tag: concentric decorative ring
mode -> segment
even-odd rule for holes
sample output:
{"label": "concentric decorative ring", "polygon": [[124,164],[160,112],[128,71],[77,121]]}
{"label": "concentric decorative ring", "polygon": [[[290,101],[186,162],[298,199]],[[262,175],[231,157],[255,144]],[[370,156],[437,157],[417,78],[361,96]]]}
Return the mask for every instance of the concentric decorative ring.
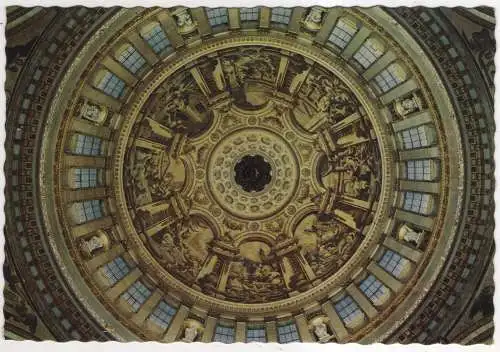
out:
{"label": "concentric decorative ring", "polygon": [[[53,158],[47,145],[42,152],[42,161],[49,165],[52,159],[66,166],[82,160],[106,169],[106,180],[112,179],[112,184],[101,184],[94,190],[67,190],[68,169],[43,169],[41,180],[55,180],[58,193],[53,197],[48,186],[41,191],[58,208],[57,219],[45,216],[51,233],[66,237],[66,241],[54,241],[54,248],[70,243],[72,259],[84,268],[82,273],[105,304],[119,316],[123,307],[98,278],[105,264],[119,257],[135,268],[130,275],[169,302],[181,297],[187,309],[209,311],[212,316],[232,315],[246,321],[255,317],[276,319],[292,312],[309,312],[310,307],[328,307],[354,292],[359,299],[360,283],[373,274],[387,289],[377,298],[366,325],[346,326],[357,339],[385,319],[408,289],[421,277],[423,263],[440,261],[433,251],[439,238],[438,226],[451,223],[455,205],[451,207],[444,184],[448,179],[451,159],[443,158],[448,142],[440,129],[439,114],[448,116],[446,107],[433,105],[444,93],[429,92],[416,66],[388,39],[384,41],[385,58],[396,57],[401,88],[383,92],[376,75],[386,68],[375,66],[367,71],[355,63],[351,46],[341,57],[330,43],[322,47],[275,33],[276,27],[268,32],[233,31],[194,43],[194,32],[181,34],[188,45],[175,47],[176,54],[145,58],[155,71],[137,71],[137,81],[112,65],[96,62],[72,73],[84,75],[90,86],[105,67],[123,79],[127,88],[123,96],[114,100],[93,88],[85,86],[73,94],[74,100],[59,98],[50,119],[63,140]],[[98,111],[91,132],[103,140],[103,150],[95,159],[74,157],[65,148],[73,145],[74,135],[81,132],[80,99],[89,113]],[[431,155],[439,172],[424,183],[404,178],[400,172],[413,157],[420,160]],[[414,150],[401,146],[400,132],[418,123],[428,128],[428,145]],[[70,214],[79,202],[91,201],[102,206],[102,220],[76,225]],[[389,248],[407,258],[402,277],[390,278],[380,259]],[[430,197],[421,214],[403,208],[405,194],[424,190]],[[356,11],[348,11],[377,39],[377,26]],[[130,33],[126,31],[107,41],[105,55],[111,56],[116,43]],[[67,123],[56,116],[63,116],[64,101],[70,101],[69,111],[75,113]],[[254,169],[241,163],[250,158],[261,160]],[[118,285],[131,284],[129,277]],[[130,330],[140,331],[133,321]],[[102,248],[95,248],[97,241],[102,241]],[[79,257],[80,246],[87,250]],[[141,20],[129,27],[142,26]],[[404,307],[414,307],[406,301]]]}
{"label": "concentric decorative ring", "polygon": [[[222,138],[221,142],[214,147],[209,158],[207,173],[207,183],[213,197],[222,208],[237,217],[256,220],[269,217],[282,209],[293,196],[300,178],[296,156],[294,151],[284,139],[271,131],[261,128],[246,128],[232,133]],[[271,166],[272,176],[268,185],[259,192],[247,192],[239,185],[235,178],[235,165],[248,155],[261,155]]]}

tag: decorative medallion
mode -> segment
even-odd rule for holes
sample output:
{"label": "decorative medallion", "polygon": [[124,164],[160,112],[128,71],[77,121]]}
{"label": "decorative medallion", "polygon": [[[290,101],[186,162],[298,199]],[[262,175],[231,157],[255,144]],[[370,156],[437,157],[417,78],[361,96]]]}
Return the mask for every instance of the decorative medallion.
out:
{"label": "decorative medallion", "polygon": [[223,138],[221,142],[216,146],[209,157],[207,185],[213,197],[220,206],[234,216],[244,219],[260,219],[270,217],[289,203],[290,199],[295,193],[299,180],[297,157],[291,146],[287,144],[283,138],[276,134],[265,129],[252,127],[238,130]]}

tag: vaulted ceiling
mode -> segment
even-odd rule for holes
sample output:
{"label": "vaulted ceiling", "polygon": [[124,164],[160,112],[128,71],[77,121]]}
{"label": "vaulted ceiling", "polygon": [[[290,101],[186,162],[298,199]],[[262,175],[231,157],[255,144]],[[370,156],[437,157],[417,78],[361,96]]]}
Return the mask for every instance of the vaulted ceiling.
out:
{"label": "vaulted ceiling", "polygon": [[204,341],[235,342],[317,342],[485,343],[492,337],[493,189],[494,185],[493,134],[494,17],[491,9],[361,8],[111,8],[11,8],[7,8],[7,54],[6,229],[5,297],[6,337],[11,339]]}

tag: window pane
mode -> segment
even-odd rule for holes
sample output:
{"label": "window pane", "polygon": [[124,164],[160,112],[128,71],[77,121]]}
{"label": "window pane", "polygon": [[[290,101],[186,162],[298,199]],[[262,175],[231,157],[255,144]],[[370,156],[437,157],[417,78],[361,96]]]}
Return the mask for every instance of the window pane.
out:
{"label": "window pane", "polygon": [[177,309],[171,306],[164,301],[161,301],[148,319],[150,320],[159,326],[163,329],[167,329],[176,313]]}
{"label": "window pane", "polygon": [[338,314],[345,324],[350,324],[357,316],[364,314],[360,309],[356,302],[352,298],[351,296],[346,296],[341,300],[334,305],[336,310]]}
{"label": "window pane", "polygon": [[425,147],[429,145],[429,142],[426,133],[425,126],[419,126],[419,127],[408,129],[401,132],[403,140],[404,148],[407,149],[411,149]]}
{"label": "window pane", "polygon": [[220,8],[206,9],[207,16],[211,26],[213,27],[219,25],[228,23],[228,13],[227,8],[224,8]]}
{"label": "window pane", "polygon": [[416,192],[405,192],[404,204],[403,208],[406,210],[411,211],[416,213],[425,214],[428,212],[428,207],[430,199],[430,195]]}
{"label": "window pane", "polygon": [[86,201],[78,202],[73,204],[73,209],[76,223],[80,224],[97,219],[102,218],[102,212],[103,200],[88,200]]}
{"label": "window pane", "polygon": [[381,56],[383,52],[380,47],[376,46],[374,41],[370,40],[366,40],[362,45],[358,51],[353,56],[356,61],[361,64],[364,68],[368,68],[370,66]]}
{"label": "window pane", "polygon": [[279,23],[283,24],[287,24],[289,23],[292,10],[290,9],[285,8],[281,7],[276,7],[272,9],[271,18],[271,22]]}
{"label": "window pane", "polygon": [[431,160],[411,160],[406,162],[406,171],[407,179],[412,180],[420,180],[427,181],[431,180]]}
{"label": "window pane", "polygon": [[140,68],[142,68],[146,61],[133,46],[128,46],[120,55],[118,59],[119,62],[132,73],[136,73]]}
{"label": "window pane", "polygon": [[344,49],[352,39],[357,30],[356,24],[351,21],[347,19],[341,18],[337,23],[329,37],[328,41],[343,49]]}
{"label": "window pane", "polygon": [[143,35],[143,37],[156,54],[160,53],[167,48],[171,46],[171,45],[160,25],[158,24],[151,29],[151,31]]}
{"label": "window pane", "polygon": [[278,331],[278,337],[279,343],[281,343],[300,342],[300,339],[295,323],[289,323],[289,324],[280,326],[279,325],[277,329]]}
{"label": "window pane", "polygon": [[240,11],[240,21],[257,21],[259,16],[259,8],[257,7],[253,7],[255,8],[241,8]]}
{"label": "window pane", "polygon": [[213,342],[229,343],[233,343],[234,342],[235,330],[233,327],[230,327],[219,325],[216,326]]}
{"label": "window pane", "polygon": [[129,267],[122,257],[117,257],[110,262],[104,265],[102,269],[105,276],[108,280],[111,285],[115,284],[117,282],[127,275],[130,271]]}
{"label": "window pane", "polygon": [[97,169],[93,168],[78,168],[73,170],[74,187],[79,188],[89,188],[97,186]]}
{"label": "window pane", "polygon": [[399,277],[404,267],[408,260],[404,258],[397,253],[391,250],[386,250],[383,256],[379,261],[379,265],[383,268],[389,273],[396,277]]}
{"label": "window pane", "polygon": [[374,303],[385,293],[387,292],[387,289],[374,275],[370,274],[366,279],[362,281],[359,287],[360,289],[366,296],[369,299]]}
{"label": "window pane", "polygon": [[403,82],[404,78],[399,70],[397,65],[393,64],[382,71],[375,77],[375,81],[377,85],[381,90],[382,92],[386,92],[390,90],[398,85]]}
{"label": "window pane", "polygon": [[97,86],[97,88],[104,92],[104,93],[113,97],[118,98],[122,97],[125,90],[125,82],[112,73],[107,71]]}
{"label": "window pane", "polygon": [[142,305],[151,295],[151,291],[140,281],[137,281],[129,287],[122,295],[122,298],[128,302],[134,312],[137,312]]}
{"label": "window pane", "polygon": [[249,327],[248,329],[247,327],[246,337],[246,341],[249,342],[267,342],[266,331],[267,330],[263,327]]}
{"label": "window pane", "polygon": [[76,134],[74,138],[75,138],[75,143],[73,147],[73,153],[81,155],[96,156],[101,154],[101,148],[102,142],[100,138],[93,136],[78,134]]}

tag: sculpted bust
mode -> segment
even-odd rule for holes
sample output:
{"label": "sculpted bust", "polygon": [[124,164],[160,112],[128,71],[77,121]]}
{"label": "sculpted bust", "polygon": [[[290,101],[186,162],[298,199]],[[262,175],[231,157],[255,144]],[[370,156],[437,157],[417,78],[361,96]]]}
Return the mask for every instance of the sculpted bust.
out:
{"label": "sculpted bust", "polygon": [[309,11],[309,12],[303,22],[304,27],[309,30],[313,31],[317,31],[320,29],[322,22],[324,9],[320,8],[321,7],[313,6]]}
{"label": "sculpted bust", "polygon": [[101,123],[103,123],[106,118],[107,113],[107,109],[100,106],[92,103],[86,100],[84,100],[81,106],[80,111],[80,117],[87,120],[100,124]]}
{"label": "sculpted bust", "polygon": [[174,13],[176,19],[176,23],[178,27],[178,32],[181,34],[186,34],[192,32],[196,27],[196,22],[193,21],[191,16],[186,7],[175,12]]}
{"label": "sculpted bust", "polygon": [[311,330],[313,330],[313,331],[317,338],[319,342],[325,342],[330,341],[333,337],[332,335],[328,333],[328,328],[325,322],[329,319],[325,316],[320,316],[315,318],[314,318],[309,325]]}
{"label": "sculpted bust", "polygon": [[320,322],[315,325],[314,332],[316,335],[320,340],[324,338],[329,337],[326,324],[322,322]]}
{"label": "sculpted bust", "polygon": [[398,114],[403,117],[409,114],[417,111],[421,109],[421,103],[420,98],[416,95],[411,96],[413,97],[409,97],[401,100],[397,100],[395,103],[395,109]]}
{"label": "sculpted bust", "polygon": [[398,233],[398,239],[406,242],[415,244],[418,247],[421,243],[423,239],[424,231],[422,231],[418,232],[414,230],[406,224],[404,224],[400,229]]}
{"label": "sculpted bust", "polygon": [[186,319],[184,323],[184,336],[182,339],[183,342],[194,342],[198,336],[203,330],[203,328],[202,323],[194,319]]}
{"label": "sculpted bust", "polygon": [[190,326],[192,327],[186,327],[184,333],[184,337],[182,341],[187,342],[193,342],[196,338],[198,334],[197,328],[194,326]]}

